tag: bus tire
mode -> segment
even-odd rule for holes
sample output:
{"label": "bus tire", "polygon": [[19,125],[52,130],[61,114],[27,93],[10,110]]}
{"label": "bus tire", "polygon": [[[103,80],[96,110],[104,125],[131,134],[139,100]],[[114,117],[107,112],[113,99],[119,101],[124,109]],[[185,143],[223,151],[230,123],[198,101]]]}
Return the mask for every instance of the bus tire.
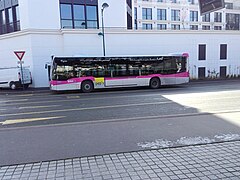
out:
{"label": "bus tire", "polygon": [[150,88],[155,89],[159,88],[161,85],[160,79],[156,77],[152,78],[150,81],[150,85],[149,83]]}
{"label": "bus tire", "polygon": [[94,88],[93,83],[90,81],[83,81],[81,85],[81,88],[82,92],[87,93],[92,92]]}
{"label": "bus tire", "polygon": [[14,82],[10,82],[10,87],[9,85],[10,89],[14,90],[17,89],[17,84]]}

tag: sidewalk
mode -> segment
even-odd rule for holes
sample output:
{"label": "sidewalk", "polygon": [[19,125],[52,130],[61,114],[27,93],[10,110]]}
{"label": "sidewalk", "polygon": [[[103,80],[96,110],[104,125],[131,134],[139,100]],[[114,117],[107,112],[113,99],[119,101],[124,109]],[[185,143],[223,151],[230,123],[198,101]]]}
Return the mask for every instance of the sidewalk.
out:
{"label": "sidewalk", "polygon": [[230,142],[216,143],[211,144],[190,146],[152,150],[148,150],[105,155],[69,159],[34,163],[18,165],[6,166],[0,167],[0,180],[10,180],[19,179],[24,180],[63,179],[69,179],[100,180],[124,179],[123,180],[153,179],[157,180],[162,179],[166,180],[171,179],[223,179],[240,180],[240,141],[234,141]]}

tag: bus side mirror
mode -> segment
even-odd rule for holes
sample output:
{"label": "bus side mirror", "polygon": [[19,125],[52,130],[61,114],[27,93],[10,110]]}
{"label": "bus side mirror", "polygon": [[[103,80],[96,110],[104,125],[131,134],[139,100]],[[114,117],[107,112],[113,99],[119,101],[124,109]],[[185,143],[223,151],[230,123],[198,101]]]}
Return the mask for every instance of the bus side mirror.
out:
{"label": "bus side mirror", "polygon": [[49,68],[48,67],[48,64],[45,64],[45,69]]}

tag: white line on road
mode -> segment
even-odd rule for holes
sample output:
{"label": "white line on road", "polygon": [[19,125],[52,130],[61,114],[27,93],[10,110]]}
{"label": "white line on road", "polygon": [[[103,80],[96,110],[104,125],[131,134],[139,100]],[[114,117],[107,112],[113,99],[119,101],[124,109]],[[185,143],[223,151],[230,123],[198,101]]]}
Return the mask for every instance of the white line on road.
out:
{"label": "white line on road", "polygon": [[52,117],[38,118],[21,119],[7,120],[3,122],[2,123],[1,121],[2,125],[7,125],[21,123],[29,122],[38,121],[48,120],[55,119],[64,118],[67,116],[58,116],[56,117]]}
{"label": "white line on road", "polygon": [[26,97],[33,96],[33,94],[23,94],[19,95],[15,95],[18,97]]}
{"label": "white line on road", "polygon": [[170,101],[165,101],[167,102],[158,102],[146,103],[130,104],[117,105],[107,106],[92,107],[82,108],[65,109],[52,110],[46,111],[30,112],[23,113],[9,114],[1,114],[0,117],[12,116],[27,115],[39,114],[50,113],[64,112],[75,111],[91,110],[100,109],[117,108],[124,107],[139,106],[152,105],[167,104],[174,103]]}
{"label": "white line on road", "polygon": [[49,106],[30,106],[20,107],[17,109],[31,109],[44,108],[57,107],[62,106],[60,105],[51,105]]}
{"label": "white line on road", "polygon": [[70,95],[72,96],[68,96],[65,98],[70,99],[80,98],[80,96],[74,96]]}
{"label": "white line on road", "polygon": [[13,100],[0,101],[0,103],[4,103],[13,102],[19,102],[24,101],[25,102],[29,100],[30,99],[14,99],[16,100],[11,99]]}
{"label": "white line on road", "polygon": [[[34,126],[35,128],[42,127],[48,127],[65,126],[80,125],[91,124],[95,124],[108,123],[115,122],[134,121],[144,121],[152,119],[157,119],[172,118],[190,116],[197,116],[204,115],[202,116],[209,115],[217,115],[222,113],[225,114],[230,114],[240,112],[240,109],[237,110],[217,111],[211,113],[203,112],[192,113],[180,114],[165,115],[153,116],[146,116],[138,117],[124,118],[106,119],[105,120],[101,119],[90,121],[72,122],[66,122],[54,124],[49,124],[33,125],[22,127],[13,127],[5,129],[0,129],[0,131],[19,129],[33,128]],[[0,123],[4,123],[2,122],[0,122]],[[67,116],[63,117],[64,118]]]}

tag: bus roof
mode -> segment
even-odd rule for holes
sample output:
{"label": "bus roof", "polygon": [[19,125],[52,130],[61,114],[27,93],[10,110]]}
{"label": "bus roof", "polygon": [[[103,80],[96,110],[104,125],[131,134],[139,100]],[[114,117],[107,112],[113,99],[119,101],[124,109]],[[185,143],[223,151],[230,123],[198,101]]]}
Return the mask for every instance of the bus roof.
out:
{"label": "bus roof", "polygon": [[170,53],[172,54],[160,55],[122,55],[106,56],[80,56],[82,55],[74,56],[53,56],[53,59],[58,58],[67,58],[71,59],[78,58],[127,58],[136,57],[134,58],[139,57],[163,57],[176,56],[189,57],[189,54],[187,53]]}

